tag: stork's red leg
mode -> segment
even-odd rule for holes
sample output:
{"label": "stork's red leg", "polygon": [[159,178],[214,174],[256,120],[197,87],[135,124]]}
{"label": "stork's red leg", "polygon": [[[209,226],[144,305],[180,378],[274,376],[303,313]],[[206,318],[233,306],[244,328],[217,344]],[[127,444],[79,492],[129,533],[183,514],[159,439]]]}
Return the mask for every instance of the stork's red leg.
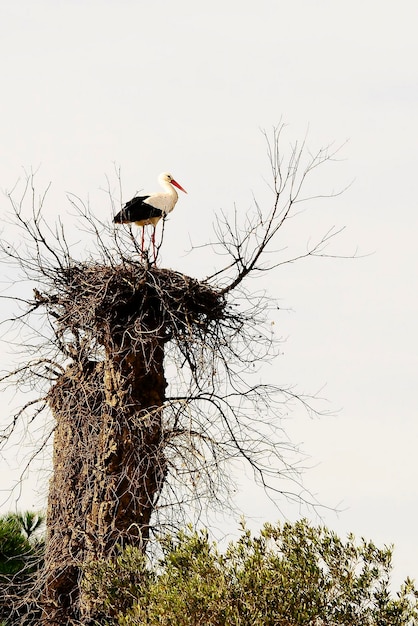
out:
{"label": "stork's red leg", "polygon": [[152,237],[151,237],[153,249],[154,259],[154,264],[156,261],[156,255],[155,238],[155,234],[156,228],[154,225],[153,230]]}

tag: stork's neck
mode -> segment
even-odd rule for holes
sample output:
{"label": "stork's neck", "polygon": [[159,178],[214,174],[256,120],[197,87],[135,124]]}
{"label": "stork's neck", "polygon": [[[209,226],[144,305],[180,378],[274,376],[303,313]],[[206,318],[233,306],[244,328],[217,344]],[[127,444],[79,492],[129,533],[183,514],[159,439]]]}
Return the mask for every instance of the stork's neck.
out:
{"label": "stork's neck", "polygon": [[178,197],[178,194],[174,186],[169,182],[165,180],[161,180],[163,181],[160,181],[160,184],[164,190],[164,192],[176,201],[177,201]]}

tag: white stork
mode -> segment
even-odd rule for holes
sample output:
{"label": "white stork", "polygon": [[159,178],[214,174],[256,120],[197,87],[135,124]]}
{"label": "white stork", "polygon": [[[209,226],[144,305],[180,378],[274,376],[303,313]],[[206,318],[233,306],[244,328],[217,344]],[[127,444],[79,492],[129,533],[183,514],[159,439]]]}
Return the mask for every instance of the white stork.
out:
{"label": "white stork", "polygon": [[139,226],[142,226],[142,236],[141,251],[144,252],[144,231],[146,225],[153,225],[153,230],[151,238],[154,255],[154,261],[156,260],[155,237],[156,226],[160,219],[164,217],[173,210],[178,199],[178,195],[175,187],[186,193],[187,193],[173,177],[170,173],[165,172],[159,175],[158,180],[164,191],[144,196],[137,196],[127,202],[118,214],[114,216],[113,223],[134,223]]}

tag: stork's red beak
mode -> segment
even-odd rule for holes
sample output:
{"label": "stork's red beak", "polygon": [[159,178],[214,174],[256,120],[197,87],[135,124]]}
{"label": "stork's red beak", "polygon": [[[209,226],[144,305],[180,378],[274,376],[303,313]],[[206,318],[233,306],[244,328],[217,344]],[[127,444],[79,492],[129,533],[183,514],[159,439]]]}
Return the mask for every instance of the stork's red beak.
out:
{"label": "stork's red beak", "polygon": [[181,187],[181,186],[178,182],[173,179],[171,179],[170,183],[185,193],[187,193],[185,189]]}

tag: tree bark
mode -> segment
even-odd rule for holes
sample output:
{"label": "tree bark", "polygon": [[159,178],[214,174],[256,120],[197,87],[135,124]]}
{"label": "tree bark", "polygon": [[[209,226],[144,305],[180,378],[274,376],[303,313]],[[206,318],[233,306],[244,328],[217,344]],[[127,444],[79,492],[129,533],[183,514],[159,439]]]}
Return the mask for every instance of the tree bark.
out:
{"label": "tree bark", "polygon": [[54,441],[54,471],[50,486],[47,519],[47,534],[43,597],[44,623],[51,626],[77,623],[89,624],[90,600],[79,589],[83,566],[94,560],[100,560],[116,554],[119,546],[130,544],[144,550],[149,534],[150,518],[165,479],[165,466],[162,441],[162,407],[165,399],[164,344],[156,331],[148,334],[140,353],[131,351],[127,341],[115,335],[107,342],[106,359],[102,362],[72,363],[50,392],[50,403],[56,422]]}

